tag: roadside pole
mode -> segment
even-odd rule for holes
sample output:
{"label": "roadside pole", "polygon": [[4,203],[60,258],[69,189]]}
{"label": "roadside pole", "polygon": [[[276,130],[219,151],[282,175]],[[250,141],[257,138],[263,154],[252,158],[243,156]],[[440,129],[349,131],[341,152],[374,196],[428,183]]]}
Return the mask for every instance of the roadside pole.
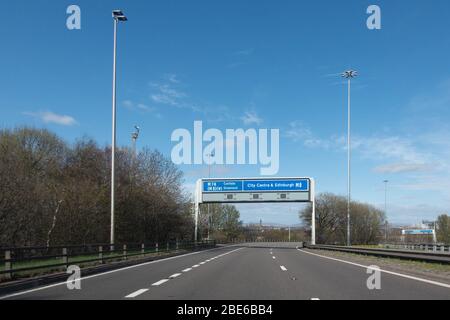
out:
{"label": "roadside pole", "polygon": [[201,179],[197,181],[196,185],[195,194],[194,199],[195,197],[194,210],[194,215],[195,227],[194,242],[197,242],[198,240],[198,223],[200,206],[201,198],[201,184],[202,180]]}
{"label": "roadside pole", "polygon": [[311,244],[314,245],[316,244],[316,230],[315,211],[315,180],[311,178],[311,192],[312,212],[311,231]]}

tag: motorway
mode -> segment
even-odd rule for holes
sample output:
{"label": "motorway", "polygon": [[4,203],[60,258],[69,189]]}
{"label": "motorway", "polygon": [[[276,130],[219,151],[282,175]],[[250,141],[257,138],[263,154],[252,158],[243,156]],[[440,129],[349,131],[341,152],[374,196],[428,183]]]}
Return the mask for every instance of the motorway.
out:
{"label": "motorway", "polygon": [[210,300],[220,299],[231,300],[275,300],[284,299],[288,300],[403,299],[431,299],[435,300],[450,299],[450,285],[393,273],[381,272],[381,290],[369,290],[366,283],[369,276],[366,266],[358,265],[323,257],[320,252],[296,248],[296,244],[255,243],[242,246],[227,246],[165,259],[82,278],[80,290],[69,290],[64,282],[31,290],[0,298],[8,299],[98,299],[153,300],[157,299]]}

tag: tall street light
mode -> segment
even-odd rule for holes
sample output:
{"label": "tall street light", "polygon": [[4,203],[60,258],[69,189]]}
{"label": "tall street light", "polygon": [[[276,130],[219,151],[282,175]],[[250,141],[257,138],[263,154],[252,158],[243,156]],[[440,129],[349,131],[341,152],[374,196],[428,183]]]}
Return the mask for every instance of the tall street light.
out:
{"label": "tall street light", "polygon": [[132,144],[133,160],[135,160],[136,156],[136,143],[138,139],[140,132],[140,127],[136,125],[134,126],[135,130],[131,135],[132,140]]}
{"label": "tall street light", "polygon": [[115,193],[115,159],[116,137],[116,71],[117,49],[117,27],[119,22],[124,22],[128,20],[121,10],[113,10],[112,14],[114,25],[114,38],[113,61],[113,76],[112,99],[112,137],[111,160],[111,225],[110,238],[111,250],[115,249],[114,248],[115,237],[114,236],[114,221],[115,203],[114,199]]}
{"label": "tall street light", "polygon": [[[208,226],[207,240],[210,240],[210,235],[211,221],[210,210],[210,206],[208,203],[207,208]],[[214,151],[206,155],[209,157],[208,170],[208,177],[210,180],[211,176],[211,170],[212,158],[216,157],[215,156],[215,152]]]}
{"label": "tall street light", "polygon": [[359,74],[353,70],[349,70],[342,73],[342,77],[346,78],[348,81],[348,137],[347,141],[348,161],[348,181],[347,187],[348,185],[347,209],[347,246],[351,245],[350,219],[350,213],[351,191],[351,80]]}
{"label": "tall street light", "polygon": [[388,228],[387,211],[387,188],[389,180],[384,180],[385,188],[385,211],[384,209],[385,215],[385,240],[387,243],[388,232]]}

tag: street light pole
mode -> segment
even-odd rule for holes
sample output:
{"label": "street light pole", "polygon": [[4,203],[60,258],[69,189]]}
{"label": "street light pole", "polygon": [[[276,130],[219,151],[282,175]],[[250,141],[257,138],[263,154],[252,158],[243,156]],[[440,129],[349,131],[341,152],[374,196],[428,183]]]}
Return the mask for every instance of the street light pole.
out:
{"label": "street light pole", "polygon": [[[208,203],[207,207],[208,227],[207,240],[210,240],[210,231],[211,225],[210,208],[210,204]],[[211,162],[212,162],[211,158],[215,157],[215,152],[212,152],[207,155],[209,157],[208,170],[208,177],[210,180],[211,176]]]}
{"label": "street light pole", "polygon": [[341,75],[348,80],[348,121],[347,144],[348,158],[347,164],[348,172],[347,187],[348,191],[347,200],[347,246],[351,246],[351,240],[350,219],[350,215],[351,193],[351,79],[357,76],[357,72],[353,70],[348,70]]}
{"label": "street light pole", "polygon": [[137,153],[136,150],[136,143],[140,133],[140,127],[136,125],[134,126],[135,130],[132,134],[132,144],[133,160],[137,159],[136,158]]}
{"label": "street light pole", "polygon": [[387,211],[387,187],[389,180],[384,180],[385,188],[385,211],[384,209],[385,215],[385,240],[387,244],[388,232],[388,228]]}
{"label": "street light pole", "polygon": [[127,21],[127,19],[124,15],[121,10],[114,10],[112,14],[114,26],[114,38],[113,61],[113,74],[112,97],[112,136],[111,159],[111,221],[110,240],[111,250],[114,250],[115,234],[114,235],[115,227],[115,197],[115,160],[116,138],[116,76],[117,54],[117,27],[119,21]]}

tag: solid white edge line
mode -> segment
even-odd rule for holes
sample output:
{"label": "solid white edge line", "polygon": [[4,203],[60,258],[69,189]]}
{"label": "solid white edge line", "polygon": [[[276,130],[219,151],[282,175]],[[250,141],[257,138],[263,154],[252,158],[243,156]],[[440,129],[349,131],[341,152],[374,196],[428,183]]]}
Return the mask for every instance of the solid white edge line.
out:
{"label": "solid white edge line", "polygon": [[158,286],[170,280],[168,279],[164,279],[160,280],[152,284],[152,286]]}
{"label": "solid white edge line", "polygon": [[[214,248],[202,251],[193,252],[177,256],[151,261],[135,265],[117,269],[109,271],[88,276],[80,278],[80,281],[89,279],[109,274],[131,269],[152,264],[180,258],[201,253],[207,252],[215,250],[220,250],[232,247],[235,247],[239,245],[231,245],[229,246]],[[68,281],[58,283],[54,284],[37,288],[15,293],[13,294],[2,296],[0,298],[2,300],[30,293],[47,289],[67,284]],[[232,250],[235,251],[237,250]]]}
{"label": "solid white edge line", "polygon": [[280,269],[283,271],[287,271],[287,268],[283,266],[280,266]]}
{"label": "solid white edge line", "polygon": [[150,289],[141,289],[139,290],[138,290],[126,296],[125,298],[134,298],[144,293]]}
{"label": "solid white edge line", "polygon": [[[386,270],[382,269],[378,270],[387,274],[393,275],[404,278],[421,282],[446,288],[450,290],[450,285],[448,284],[416,277],[399,273]],[[297,249],[300,252],[331,260],[356,266],[367,269],[371,268],[370,267],[370,266],[361,265],[361,264],[351,262],[344,260],[329,257],[309,252],[303,250]]]}

